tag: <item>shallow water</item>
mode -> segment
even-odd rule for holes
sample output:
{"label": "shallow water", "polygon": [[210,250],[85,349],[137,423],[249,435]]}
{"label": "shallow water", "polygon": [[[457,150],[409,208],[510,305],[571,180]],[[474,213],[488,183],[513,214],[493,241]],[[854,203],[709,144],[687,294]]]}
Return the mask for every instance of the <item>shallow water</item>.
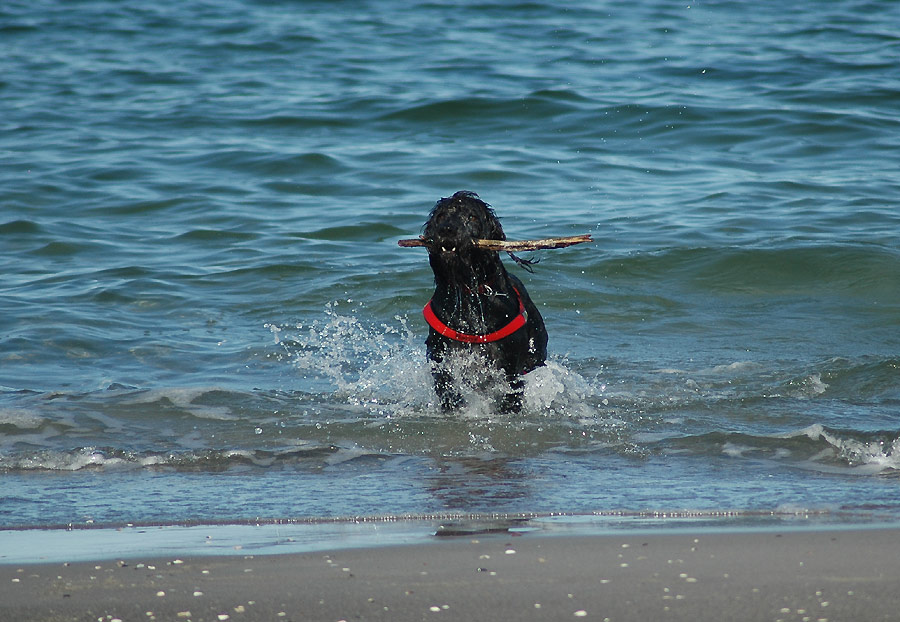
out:
{"label": "shallow water", "polygon": [[[328,3],[157,3],[136,9],[111,2],[6,2],[0,10],[2,160],[0,183],[0,526],[479,514],[722,511],[802,516],[811,513],[890,521],[900,518],[900,224],[896,155],[900,140],[899,6],[892,2],[792,3],[583,3],[564,9],[545,3],[359,3],[349,13]],[[502,416],[477,399],[455,416],[439,412],[425,366],[422,306],[431,294],[431,275],[424,250],[397,248],[396,239],[417,235],[434,200],[465,187],[496,207],[510,240],[592,232],[596,243],[542,253],[534,276],[514,267],[539,305],[550,334],[550,364],[528,376],[526,412]]]}

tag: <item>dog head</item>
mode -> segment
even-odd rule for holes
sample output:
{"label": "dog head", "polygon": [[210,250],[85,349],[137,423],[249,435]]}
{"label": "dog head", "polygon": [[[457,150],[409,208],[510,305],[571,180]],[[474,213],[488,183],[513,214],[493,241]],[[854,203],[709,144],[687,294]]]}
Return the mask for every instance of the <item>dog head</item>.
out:
{"label": "dog head", "polygon": [[473,242],[478,239],[506,240],[505,236],[498,218],[488,204],[483,201],[474,192],[460,191],[447,198],[442,198],[434,206],[425,225],[423,233],[428,243],[429,256],[433,267],[437,270],[443,268],[451,270],[459,270],[467,266],[472,267],[472,263],[490,256],[496,257],[496,252],[477,249]]}

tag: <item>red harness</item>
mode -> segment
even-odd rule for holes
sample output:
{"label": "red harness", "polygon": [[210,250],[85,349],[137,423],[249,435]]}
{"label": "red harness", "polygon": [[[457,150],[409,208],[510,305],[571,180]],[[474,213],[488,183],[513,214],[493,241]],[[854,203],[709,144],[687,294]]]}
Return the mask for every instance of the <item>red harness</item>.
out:
{"label": "red harness", "polygon": [[451,328],[441,321],[434,313],[430,301],[424,306],[423,313],[425,318],[430,327],[443,336],[465,343],[485,343],[498,341],[512,334],[524,326],[526,322],[526,315],[521,296],[514,287],[519,304],[519,313],[509,323],[498,330],[484,335],[478,335],[462,333]]}

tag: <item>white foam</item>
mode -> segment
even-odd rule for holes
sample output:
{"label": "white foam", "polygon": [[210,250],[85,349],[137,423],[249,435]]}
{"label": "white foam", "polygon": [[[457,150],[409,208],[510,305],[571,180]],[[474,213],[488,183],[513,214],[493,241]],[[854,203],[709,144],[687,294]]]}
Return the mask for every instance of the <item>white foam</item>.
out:
{"label": "white foam", "polygon": [[875,440],[867,441],[850,438],[842,438],[837,433],[829,432],[820,424],[814,424],[797,432],[781,435],[785,438],[804,435],[813,440],[824,440],[830,447],[813,457],[812,461],[836,455],[843,459],[856,471],[862,474],[873,474],[888,470],[895,470],[900,469],[900,437],[890,440]]}
{"label": "white foam", "polygon": [[797,380],[790,381],[789,385],[791,389],[789,393],[794,397],[803,398],[811,398],[825,393],[829,385],[822,380],[820,373],[814,373]]}
{"label": "white foam", "polygon": [[153,389],[137,393],[129,399],[122,401],[126,404],[151,404],[165,400],[199,418],[215,420],[235,420],[239,418],[226,406],[217,406],[193,403],[199,398],[209,393],[220,390],[216,387],[168,387],[170,388]]}
{"label": "white foam", "polygon": [[738,361],[728,364],[715,366],[705,371],[716,374],[729,373],[734,373],[760,370],[762,367],[759,363],[752,361]]}
{"label": "white foam", "polygon": [[728,442],[726,442],[722,448],[722,453],[727,456],[736,458],[743,457],[745,453],[753,451],[752,447],[744,445],[740,445]]}
{"label": "white foam", "polygon": [[107,456],[104,452],[92,447],[87,447],[71,452],[64,452],[44,451],[22,456],[8,462],[7,467],[24,470],[75,471],[90,467],[104,467],[124,465],[128,462],[124,458],[116,456]]}
{"label": "white foam", "polygon": [[0,408],[0,425],[11,425],[20,429],[35,429],[41,426],[45,420],[42,416],[35,411],[30,409],[10,408]]}

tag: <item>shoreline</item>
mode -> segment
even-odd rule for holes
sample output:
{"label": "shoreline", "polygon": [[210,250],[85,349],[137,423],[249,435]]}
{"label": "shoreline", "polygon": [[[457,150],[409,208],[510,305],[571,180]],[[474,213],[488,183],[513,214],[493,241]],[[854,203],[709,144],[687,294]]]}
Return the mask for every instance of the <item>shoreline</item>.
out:
{"label": "shoreline", "polygon": [[900,527],[790,529],[763,530],[654,532],[628,531],[598,535],[495,534],[433,538],[429,542],[270,555],[161,556],[97,562],[0,564],[0,618],[14,620],[248,620],[543,620],[554,619],[627,620],[893,620],[900,609]]}
{"label": "shoreline", "polygon": [[13,526],[0,528],[0,564],[35,564],[59,562],[97,561],[137,557],[158,558],[168,554],[186,556],[272,555],[428,543],[440,539],[505,534],[534,537],[578,536],[601,536],[627,534],[699,534],[753,532],[900,528],[900,523],[893,517],[879,516],[875,513],[680,510],[661,512],[634,512],[616,511],[587,514],[551,513],[460,514],[393,516],[371,516],[319,519],[248,519],[240,521],[202,521],[101,524],[90,523],[61,526]]}

